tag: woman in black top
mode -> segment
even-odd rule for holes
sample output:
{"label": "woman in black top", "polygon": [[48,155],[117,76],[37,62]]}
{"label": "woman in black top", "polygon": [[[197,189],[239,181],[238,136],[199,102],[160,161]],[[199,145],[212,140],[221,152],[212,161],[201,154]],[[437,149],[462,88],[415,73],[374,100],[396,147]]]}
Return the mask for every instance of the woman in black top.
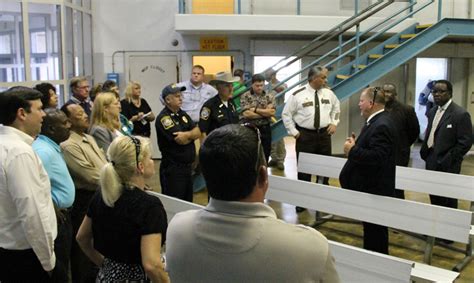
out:
{"label": "woman in black top", "polygon": [[145,99],[141,98],[141,85],[137,82],[131,81],[127,86],[125,93],[126,98],[121,101],[122,110],[122,114],[130,120],[134,125],[132,133],[134,135],[138,135],[148,137],[151,135],[151,130],[150,123],[155,120],[155,116],[150,107]]}
{"label": "woman in black top", "polygon": [[145,192],[145,181],[155,174],[154,164],[151,158],[150,144],[148,139],[139,137],[123,136],[115,139],[108,148],[108,162],[102,169],[100,179],[101,190],[94,197],[76,237],[77,241],[84,252],[100,269],[97,279],[101,282],[120,282],[128,280],[143,282],[168,282],[169,278],[163,267],[160,255],[161,247],[165,241],[167,225],[167,217],[161,201],[157,198]]}

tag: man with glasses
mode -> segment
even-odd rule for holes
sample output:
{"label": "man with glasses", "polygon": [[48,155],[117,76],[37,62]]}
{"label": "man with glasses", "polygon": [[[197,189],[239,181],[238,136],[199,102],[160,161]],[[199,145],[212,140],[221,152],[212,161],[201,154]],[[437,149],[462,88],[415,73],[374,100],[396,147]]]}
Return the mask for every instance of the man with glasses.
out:
{"label": "man with glasses", "polygon": [[72,94],[71,98],[64,104],[66,105],[73,104],[77,104],[81,106],[89,117],[91,116],[92,103],[89,97],[89,93],[90,87],[89,83],[85,77],[73,77],[70,81],[70,90]]}
{"label": "man with glasses", "polygon": [[[371,87],[363,90],[360,96],[359,105],[361,115],[366,119],[366,123],[357,139],[354,134],[346,139],[344,146],[344,152],[348,158],[339,176],[341,187],[347,189],[384,196],[394,196],[395,183],[397,140],[396,127],[388,112],[384,111],[385,101],[385,96],[383,90]],[[389,240],[387,227],[365,222],[363,222],[364,236],[363,247],[366,249],[386,254],[388,254],[388,248]]]}
{"label": "man with glasses", "polygon": [[[398,150],[396,160],[396,165],[407,167],[409,163],[412,144],[417,140],[420,130],[419,123],[415,111],[413,107],[402,103],[397,99],[397,93],[395,85],[391,83],[385,83],[383,87],[386,102],[385,109],[390,115],[397,127],[398,141]],[[394,195],[398,198],[404,199],[404,191],[396,189]]]}
{"label": "man with glasses", "polygon": [[[422,159],[426,161],[426,169],[429,170],[459,174],[464,155],[468,152],[472,145],[472,126],[470,114],[464,109],[452,101],[452,84],[446,80],[437,80],[432,90],[434,101],[437,106],[433,107],[428,114],[428,124],[424,142],[423,143],[420,152]],[[437,205],[453,208],[457,208],[457,200],[450,198],[430,195],[431,203]]]}
{"label": "man with glasses", "polygon": [[289,224],[278,220],[273,209],[264,203],[265,195],[268,189],[268,176],[266,163],[261,144],[260,132],[257,127],[251,124],[241,125],[225,125],[211,132],[202,145],[199,156],[202,170],[210,196],[210,202],[204,209],[188,211],[176,214],[168,226],[166,251],[167,259],[167,268],[172,282],[340,282],[335,266],[326,238],[311,227]]}

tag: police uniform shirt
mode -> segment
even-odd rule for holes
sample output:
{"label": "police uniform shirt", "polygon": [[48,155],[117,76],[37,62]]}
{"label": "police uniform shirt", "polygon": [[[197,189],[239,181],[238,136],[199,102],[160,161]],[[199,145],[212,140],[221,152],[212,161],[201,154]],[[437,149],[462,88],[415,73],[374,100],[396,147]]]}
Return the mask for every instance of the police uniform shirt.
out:
{"label": "police uniform shirt", "polygon": [[[295,91],[289,98],[282,113],[282,119],[287,130],[290,135],[295,136],[300,132],[296,128],[296,124],[297,126],[311,130],[316,130],[314,126],[315,104],[315,90],[308,84],[305,86]],[[317,91],[319,102],[320,116],[320,124],[319,129],[327,127],[330,124],[338,125],[339,121],[340,107],[340,103],[335,94],[330,89],[322,88]]]}
{"label": "police uniform shirt", "polygon": [[[252,89],[241,96],[241,107],[242,113],[247,110],[251,110],[252,111],[256,108],[262,109],[266,109],[270,103],[275,109],[275,94],[272,92],[269,93],[264,91],[260,94],[255,94]],[[253,120],[259,120],[264,121],[268,123],[270,122],[270,118],[259,118]],[[246,119],[241,113],[240,119]]]}
{"label": "police uniform shirt", "polygon": [[204,103],[211,98],[217,95],[217,90],[209,84],[203,83],[198,87],[194,86],[190,81],[186,81],[177,84],[178,87],[185,86],[186,90],[182,91],[182,104],[181,109],[187,113],[191,117],[194,122],[199,123],[200,111]]}
{"label": "police uniform shirt", "polygon": [[176,142],[174,133],[182,131],[183,132],[192,130],[196,125],[187,113],[180,109],[177,113],[173,113],[169,108],[165,107],[160,113],[157,118],[155,124],[157,135],[158,145],[164,159],[166,159],[172,162],[179,163],[188,164],[193,162],[195,158],[195,146],[193,142],[189,143],[185,145],[181,145]]}
{"label": "police uniform shirt", "polygon": [[228,124],[234,124],[239,122],[238,112],[235,105],[231,100],[227,101],[227,105],[222,101],[218,95],[206,101],[201,110],[200,115],[199,125],[201,132],[208,134],[213,130]]}

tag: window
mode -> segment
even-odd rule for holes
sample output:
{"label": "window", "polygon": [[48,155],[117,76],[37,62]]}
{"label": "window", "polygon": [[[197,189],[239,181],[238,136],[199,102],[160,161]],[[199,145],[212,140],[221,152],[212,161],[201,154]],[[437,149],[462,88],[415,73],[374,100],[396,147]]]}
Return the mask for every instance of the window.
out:
{"label": "window", "polygon": [[[281,56],[254,56],[254,74],[260,73],[272,66],[285,57]],[[301,60],[297,60],[289,66],[282,69],[277,73],[277,78],[280,82],[297,72],[301,69]],[[301,78],[301,74],[298,74],[286,82],[285,83],[290,87],[298,83]],[[288,60],[281,63],[277,66],[282,66],[286,62],[295,59],[295,57],[290,57]],[[289,91],[289,92],[285,93],[285,102],[287,98],[293,91]]]}
{"label": "window", "polygon": [[0,82],[19,82],[25,80],[24,57],[23,34],[23,23],[21,14],[22,10],[21,3],[8,1],[0,2],[0,27],[1,25],[0,34]]}
{"label": "window", "polygon": [[29,23],[30,39],[31,73],[31,80],[57,80],[62,79],[62,64],[60,31],[58,33],[58,22],[60,22],[60,5],[40,4],[31,3],[29,6]]}

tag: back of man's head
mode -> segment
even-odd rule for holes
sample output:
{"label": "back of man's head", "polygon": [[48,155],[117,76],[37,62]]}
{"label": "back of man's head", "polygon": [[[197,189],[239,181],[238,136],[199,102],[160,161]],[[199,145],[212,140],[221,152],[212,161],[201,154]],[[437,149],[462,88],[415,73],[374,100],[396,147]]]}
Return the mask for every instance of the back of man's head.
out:
{"label": "back of man's head", "polygon": [[42,98],[42,93],[38,91],[31,88],[18,86],[17,87],[13,87],[1,93],[0,94],[0,123],[7,126],[11,125],[16,121],[18,109],[23,108],[28,114],[31,110],[31,101],[38,100]]}
{"label": "back of man's head", "polygon": [[232,124],[217,129],[211,132],[204,142],[200,149],[199,159],[210,197],[220,200],[231,201],[238,201],[250,195],[254,189],[257,181],[259,165],[264,165],[264,159],[262,163],[262,150],[258,151],[259,140],[255,130],[241,125]]}

